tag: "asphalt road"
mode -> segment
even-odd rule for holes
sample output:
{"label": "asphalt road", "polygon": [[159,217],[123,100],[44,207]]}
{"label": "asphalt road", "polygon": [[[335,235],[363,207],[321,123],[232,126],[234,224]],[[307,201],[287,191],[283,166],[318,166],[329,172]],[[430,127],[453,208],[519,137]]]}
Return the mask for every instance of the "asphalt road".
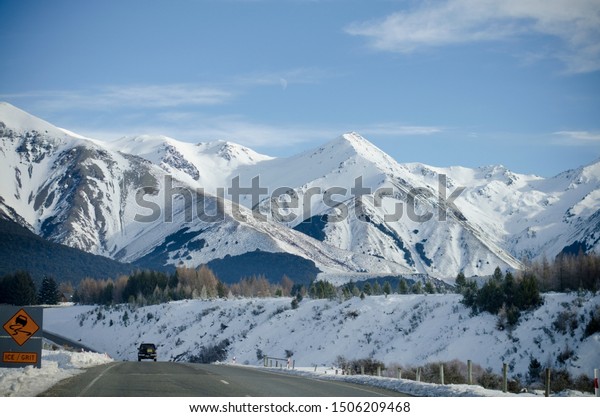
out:
{"label": "asphalt road", "polygon": [[211,397],[338,397],[403,396],[401,393],[365,386],[335,381],[324,381],[252,368],[247,368],[236,366],[191,364],[169,362],[147,362],[116,362],[91,368],[84,373],[60,382],[40,396],[65,396],[69,397],[84,396],[125,397],[131,396],[140,397],[200,397],[204,396]]}

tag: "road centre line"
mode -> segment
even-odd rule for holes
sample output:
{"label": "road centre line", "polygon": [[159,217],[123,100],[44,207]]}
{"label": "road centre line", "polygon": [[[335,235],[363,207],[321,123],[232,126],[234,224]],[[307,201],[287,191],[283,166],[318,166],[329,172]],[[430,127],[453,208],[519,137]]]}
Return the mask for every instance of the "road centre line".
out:
{"label": "road centre line", "polygon": [[103,371],[95,378],[80,392],[78,396],[84,396],[85,393],[107,372],[115,366],[119,364],[120,363],[116,362]]}

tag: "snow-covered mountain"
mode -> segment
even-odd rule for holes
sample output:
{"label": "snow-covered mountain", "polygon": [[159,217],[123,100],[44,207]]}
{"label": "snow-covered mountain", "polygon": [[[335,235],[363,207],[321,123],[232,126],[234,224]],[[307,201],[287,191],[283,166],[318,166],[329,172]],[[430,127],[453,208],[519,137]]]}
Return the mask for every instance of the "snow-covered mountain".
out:
{"label": "snow-covered mountain", "polygon": [[[468,275],[488,275],[495,267],[518,268],[522,258],[552,257],[564,250],[596,250],[598,246],[598,216],[593,206],[599,206],[600,162],[547,179],[531,175],[516,174],[501,166],[492,166],[473,169],[460,167],[438,168],[416,163],[401,165],[356,133],[348,133],[323,146],[289,158],[257,157],[235,164],[235,169],[221,169],[219,178],[197,181],[201,186],[213,190],[220,187],[227,190],[235,177],[248,186],[255,177],[260,177],[260,185],[268,190],[258,205],[268,214],[274,203],[272,197],[275,190],[282,189],[297,196],[298,204],[286,212],[285,222],[276,217],[272,218],[339,248],[392,260],[416,272],[424,272],[436,277],[446,277],[461,269]],[[453,201],[460,212],[445,210],[447,217],[445,222],[436,217],[426,223],[412,221],[407,212],[409,203],[406,196],[414,189],[429,189],[429,198],[421,197],[419,203],[427,212],[438,213],[440,186],[446,186],[446,196],[451,196],[459,186],[466,189]],[[181,166],[193,165],[197,171],[210,164],[198,161],[198,151],[185,153],[184,148],[192,145],[165,139],[155,142],[153,154],[160,154],[160,147],[173,146],[180,150],[179,155],[189,155]],[[371,196],[363,196],[357,213],[357,200],[351,191],[360,177],[362,186],[381,192],[377,201]],[[251,209],[256,204],[250,198],[242,196],[240,203]],[[328,205],[323,197],[326,190],[334,190]],[[349,215],[337,220],[342,203]],[[440,184],[441,174],[446,176],[446,184]],[[318,198],[309,197],[316,191]],[[399,219],[393,213],[402,213]]]}
{"label": "snow-covered mountain", "polygon": [[83,137],[54,126],[3,102],[0,106],[0,175],[5,179],[0,186],[0,209],[10,218],[53,241],[123,261],[193,266],[219,259],[233,259],[256,251],[287,254],[312,262],[320,271],[333,275],[362,273],[379,275],[419,273],[449,279],[462,270],[468,275],[489,275],[495,267],[520,268],[520,258],[553,257],[562,251],[600,251],[600,161],[550,178],[516,174],[499,165],[473,169],[460,167],[438,168],[420,164],[400,164],[355,132],[346,134],[320,147],[288,158],[271,158],[234,143],[221,141],[193,144],[162,136],[127,137],[108,143]]}
{"label": "snow-covered mountain", "polygon": [[[347,251],[320,242],[304,234],[274,222],[263,222],[255,218],[250,210],[198,190],[198,183],[189,176],[169,174],[163,167],[143,158],[114,150],[115,145],[87,139],[56,128],[7,104],[1,104],[0,109],[1,158],[0,175],[5,179],[1,187],[1,209],[7,217],[27,226],[36,233],[48,239],[90,252],[129,262],[144,259],[161,264],[196,266],[213,260],[237,256],[258,251],[287,254],[312,262],[318,270],[326,272],[373,272],[396,275],[409,272],[402,266],[389,261]],[[227,161],[214,160],[212,164],[235,164],[234,159],[241,157],[246,161],[261,157],[251,151],[238,153],[241,147],[221,143],[200,147],[199,158],[206,157],[202,151]],[[214,222],[206,216],[220,214]],[[292,267],[289,276],[295,275]]]}

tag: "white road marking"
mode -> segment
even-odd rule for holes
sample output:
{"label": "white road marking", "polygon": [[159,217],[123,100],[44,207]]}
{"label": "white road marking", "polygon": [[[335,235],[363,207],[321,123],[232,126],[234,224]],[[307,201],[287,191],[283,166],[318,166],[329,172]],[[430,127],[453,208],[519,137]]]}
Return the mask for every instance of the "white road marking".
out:
{"label": "white road marking", "polygon": [[228,384],[230,383],[224,380],[221,380],[219,381],[226,385],[230,385]]}
{"label": "white road marking", "polygon": [[113,364],[103,371],[82,390],[79,394],[79,396],[84,396],[87,391],[107,372],[115,366],[119,364],[118,362]]}

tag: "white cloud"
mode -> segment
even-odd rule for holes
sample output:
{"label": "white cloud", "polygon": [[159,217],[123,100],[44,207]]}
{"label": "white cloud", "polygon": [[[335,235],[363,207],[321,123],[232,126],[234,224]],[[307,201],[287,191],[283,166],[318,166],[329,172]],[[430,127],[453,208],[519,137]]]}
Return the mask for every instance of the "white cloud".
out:
{"label": "white cloud", "polygon": [[211,105],[223,103],[232,97],[233,93],[218,88],[198,86],[187,84],[174,84],[170,85],[161,85],[117,87],[109,87],[103,96],[112,102],[121,103],[126,106],[145,107],[175,107],[183,105]]}
{"label": "white cloud", "polygon": [[316,84],[320,82],[325,78],[332,76],[332,74],[325,70],[316,68],[297,68],[288,70],[276,72],[256,72],[235,77],[231,83],[244,87],[253,86],[283,86],[283,81],[285,81],[285,86],[296,84]]}
{"label": "white cloud", "polygon": [[595,71],[600,69],[600,3],[596,0],[449,0],[441,2],[425,2],[417,8],[392,14],[380,20],[354,23],[346,28],[348,34],[364,36],[370,39],[372,47],[381,50],[404,53],[409,53],[424,47],[438,47],[455,44],[514,39],[530,34],[548,35],[559,40],[560,46],[552,49],[548,56],[564,61],[568,72],[579,73]]}
{"label": "white cloud", "polygon": [[355,130],[368,138],[389,137],[398,137],[432,135],[442,132],[442,128],[431,126],[404,125],[397,123],[386,123],[345,126],[331,126],[288,124],[290,125],[262,123],[254,121],[238,115],[213,116],[192,112],[167,111],[156,114],[151,124],[147,124],[145,119],[137,120],[123,119],[117,120],[107,129],[105,124],[98,130],[83,126],[69,126],[69,129],[89,137],[105,140],[113,140],[123,136],[145,134],[157,135],[161,134],[185,141],[196,142],[216,140],[227,140],[251,147],[292,148],[300,144],[321,143],[332,139],[346,132]]}
{"label": "white cloud", "polygon": [[578,131],[559,131],[552,134],[559,136],[564,139],[569,143],[590,144],[600,143],[600,132]]}
{"label": "white cloud", "polygon": [[131,108],[164,108],[191,105],[214,105],[224,103],[235,95],[230,91],[212,87],[201,86],[190,84],[167,84],[165,85],[143,85],[109,86],[86,90],[58,90],[34,91],[15,94],[4,94],[0,96],[6,99],[25,98],[31,98],[36,99],[36,107],[44,108],[49,110],[82,109]]}
{"label": "white cloud", "polygon": [[379,124],[372,124],[364,126],[358,131],[364,135],[385,136],[417,136],[430,135],[442,132],[444,129],[434,126],[428,126],[406,125],[395,123],[383,123]]}
{"label": "white cloud", "polygon": [[284,71],[268,73],[264,72],[247,74],[205,85],[191,83],[135,85],[118,85],[100,86],[78,90],[48,90],[32,91],[9,94],[0,94],[0,99],[9,101],[17,99],[34,99],[36,108],[54,112],[63,110],[78,109],[94,110],[99,109],[130,108],[146,109],[151,108],[175,108],[185,106],[211,106],[227,103],[242,95],[247,94],[252,87],[277,86],[285,90],[291,85],[298,84],[317,84],[324,78],[330,76],[328,72],[315,68],[296,68]]}

